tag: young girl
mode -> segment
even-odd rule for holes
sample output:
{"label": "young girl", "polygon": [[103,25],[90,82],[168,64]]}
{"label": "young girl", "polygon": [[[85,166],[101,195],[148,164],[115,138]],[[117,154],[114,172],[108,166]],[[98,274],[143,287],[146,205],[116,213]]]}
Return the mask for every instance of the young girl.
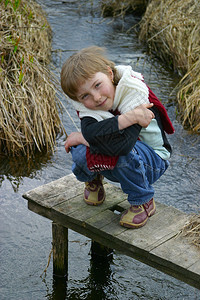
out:
{"label": "young girl", "polygon": [[84,199],[88,205],[101,205],[105,199],[105,193],[102,183],[103,176],[114,182],[119,182],[124,193],[128,194],[128,200],[131,207],[123,213],[120,220],[120,225],[130,228],[138,228],[146,224],[148,218],[154,214],[156,209],[153,197],[154,191],[152,185],[165,171],[169,164],[168,159],[170,158],[171,148],[164,132],[173,133],[174,129],[170,121],[165,108],[145,83],[141,74],[133,71],[130,66],[117,66],[104,55],[104,49],[94,46],[82,50],[68,58],[63,66],[61,73],[61,85],[63,90],[70,98],[81,120],[81,132],[74,132],[69,135],[64,145],[67,152],[71,150],[73,162],[72,170],[78,180],[85,182]]}

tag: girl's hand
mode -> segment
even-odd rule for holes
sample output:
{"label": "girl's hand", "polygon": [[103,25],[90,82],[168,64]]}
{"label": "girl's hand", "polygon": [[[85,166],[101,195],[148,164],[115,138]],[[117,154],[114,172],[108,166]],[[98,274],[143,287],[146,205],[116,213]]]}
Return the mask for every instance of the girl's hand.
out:
{"label": "girl's hand", "polygon": [[148,103],[150,104],[143,104],[135,108],[134,111],[137,122],[137,124],[138,124],[143,127],[146,128],[150,123],[155,116],[153,112],[148,108],[151,108],[153,105],[153,103]]}
{"label": "girl's hand", "polygon": [[67,140],[65,142],[65,149],[67,153],[69,153],[72,146],[76,146],[80,144],[85,144],[83,145],[89,146],[88,142],[85,140],[81,132],[72,132],[67,138]]}
{"label": "girl's hand", "polygon": [[143,104],[139,106],[132,110],[128,111],[128,112],[123,114],[118,117],[118,124],[119,130],[121,130],[130,126],[134,124],[138,124],[141,126],[146,128],[150,123],[153,118],[155,118],[155,117],[154,113],[150,110],[148,109],[151,108],[153,105],[153,103],[149,103],[147,104]]}

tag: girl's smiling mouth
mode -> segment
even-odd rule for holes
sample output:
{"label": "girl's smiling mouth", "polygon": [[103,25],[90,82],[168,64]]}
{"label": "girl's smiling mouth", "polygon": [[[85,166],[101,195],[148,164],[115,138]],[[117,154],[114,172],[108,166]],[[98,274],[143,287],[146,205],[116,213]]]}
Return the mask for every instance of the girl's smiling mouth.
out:
{"label": "girl's smiling mouth", "polygon": [[96,106],[100,107],[98,106],[103,106],[107,100],[107,97],[105,100],[98,105]]}

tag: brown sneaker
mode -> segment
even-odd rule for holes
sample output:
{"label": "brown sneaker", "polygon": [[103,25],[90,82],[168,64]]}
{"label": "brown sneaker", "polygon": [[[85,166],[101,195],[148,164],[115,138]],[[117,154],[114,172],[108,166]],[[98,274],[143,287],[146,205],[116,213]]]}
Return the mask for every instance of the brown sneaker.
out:
{"label": "brown sneaker", "polygon": [[102,204],[105,199],[105,191],[102,183],[103,177],[102,175],[98,174],[96,178],[90,182],[85,182],[84,199],[85,202],[90,205],[97,205],[95,206]]}
{"label": "brown sneaker", "polygon": [[150,201],[142,205],[136,206],[132,206],[123,213],[121,218],[120,221],[120,225],[121,225],[128,228],[139,228],[145,225],[148,220],[148,218],[154,214],[156,210],[155,202],[153,198]]}

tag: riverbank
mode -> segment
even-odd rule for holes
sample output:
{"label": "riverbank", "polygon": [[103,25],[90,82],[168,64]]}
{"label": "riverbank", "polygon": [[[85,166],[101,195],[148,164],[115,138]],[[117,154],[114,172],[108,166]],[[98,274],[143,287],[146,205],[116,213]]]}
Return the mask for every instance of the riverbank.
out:
{"label": "riverbank", "polygon": [[62,127],[59,115],[59,101],[56,97],[56,90],[54,86],[54,76],[47,67],[49,65],[51,53],[51,29],[44,12],[36,2],[27,0],[21,1],[1,1],[0,5],[1,25],[0,31],[2,39],[0,52],[1,58],[1,65],[0,72],[1,76],[0,85],[0,92],[2,99],[0,103],[1,107],[0,112],[0,153],[13,156],[22,155],[30,156],[37,150],[53,151],[57,133],[61,131]]}
{"label": "riverbank", "polygon": [[145,1],[141,0],[136,1],[132,0],[124,0],[119,2],[118,0],[102,0],[102,12],[111,13],[115,16],[136,11],[136,12],[145,10],[142,18],[139,24],[139,39],[147,44],[148,51],[169,65],[169,67],[180,74],[182,78],[177,87],[177,100],[180,118],[183,126],[193,132],[200,133],[200,43],[200,2],[192,0],[177,0],[179,1],[167,0],[164,2],[160,0]]}

